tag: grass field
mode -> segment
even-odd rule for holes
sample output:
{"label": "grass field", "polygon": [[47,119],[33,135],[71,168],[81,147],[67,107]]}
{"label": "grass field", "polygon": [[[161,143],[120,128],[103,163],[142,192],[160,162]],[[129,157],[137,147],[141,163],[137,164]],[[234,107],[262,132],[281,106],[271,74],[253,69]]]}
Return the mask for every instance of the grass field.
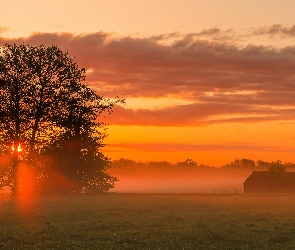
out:
{"label": "grass field", "polygon": [[204,195],[182,194],[122,194],[110,193],[100,196],[64,197],[48,197],[17,200],[6,198],[0,198],[0,248],[5,249],[170,249],[295,249],[295,196],[281,195]]}

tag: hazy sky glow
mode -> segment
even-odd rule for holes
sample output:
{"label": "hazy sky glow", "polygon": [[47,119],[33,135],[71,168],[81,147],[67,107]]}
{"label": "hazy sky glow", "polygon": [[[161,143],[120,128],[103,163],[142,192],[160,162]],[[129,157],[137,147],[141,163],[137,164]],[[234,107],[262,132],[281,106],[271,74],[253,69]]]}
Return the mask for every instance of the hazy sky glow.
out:
{"label": "hazy sky glow", "polygon": [[279,159],[283,161],[295,161],[294,153],[295,149],[295,20],[295,0],[275,1],[266,0],[254,1],[214,0],[199,1],[191,0],[175,1],[171,0],[153,1],[88,1],[55,1],[45,2],[29,1],[22,2],[12,1],[1,3],[3,11],[0,21],[0,43],[27,43],[33,45],[44,44],[48,45],[55,44],[74,55],[79,66],[88,68],[87,82],[101,94],[107,97],[119,96],[126,99],[127,105],[120,107],[116,107],[113,114],[106,120],[111,124],[107,141],[110,145],[104,149],[107,155],[115,159],[122,157],[145,161],[154,160],[182,161],[189,157],[201,163],[220,165],[240,157],[273,161]]}

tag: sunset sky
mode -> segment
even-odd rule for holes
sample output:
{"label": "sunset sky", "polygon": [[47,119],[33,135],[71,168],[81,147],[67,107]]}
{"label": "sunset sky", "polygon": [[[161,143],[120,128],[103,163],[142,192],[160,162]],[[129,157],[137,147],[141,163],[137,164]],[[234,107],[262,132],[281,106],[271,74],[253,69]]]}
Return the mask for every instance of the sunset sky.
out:
{"label": "sunset sky", "polygon": [[223,0],[156,0],[96,0],[6,1],[0,0],[1,5],[0,32],[0,44],[9,43],[24,43],[32,45],[57,45],[63,50],[68,50],[80,67],[88,68],[86,82],[103,96],[111,98],[118,96],[126,99],[126,105],[116,107],[113,113],[105,119],[110,125],[108,130],[109,136],[105,141],[108,145],[104,150],[105,154],[113,159],[126,158],[142,161],[165,160],[174,162],[192,158],[199,163],[219,166],[238,158],[249,158],[255,160],[295,162],[295,0]]}

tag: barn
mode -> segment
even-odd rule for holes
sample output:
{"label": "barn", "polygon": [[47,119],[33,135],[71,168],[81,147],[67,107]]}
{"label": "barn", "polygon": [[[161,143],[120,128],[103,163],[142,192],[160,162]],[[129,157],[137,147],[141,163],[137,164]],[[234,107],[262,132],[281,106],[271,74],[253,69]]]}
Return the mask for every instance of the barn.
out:
{"label": "barn", "polygon": [[253,173],[245,180],[244,185],[244,193],[295,193],[295,172],[280,172],[260,171],[253,171]]}

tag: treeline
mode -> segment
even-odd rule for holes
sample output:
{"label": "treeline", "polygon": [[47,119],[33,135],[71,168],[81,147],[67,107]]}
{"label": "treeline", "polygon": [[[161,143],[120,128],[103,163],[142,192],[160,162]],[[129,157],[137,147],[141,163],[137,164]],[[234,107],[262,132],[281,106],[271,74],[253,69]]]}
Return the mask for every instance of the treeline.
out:
{"label": "treeline", "polygon": [[185,161],[181,162],[172,163],[167,161],[162,161],[138,162],[130,159],[121,158],[121,159],[112,161],[111,165],[113,169],[129,171],[128,170],[140,169],[145,168],[145,169],[158,167],[160,169],[169,169],[173,170],[178,169],[188,169],[211,170],[246,170],[267,171],[265,170],[274,171],[295,171],[295,163],[289,162],[284,163],[279,160],[275,161],[276,162],[271,162],[260,160],[255,161],[250,159],[245,158],[235,159],[231,162],[227,164],[223,165],[219,167],[201,164],[197,162],[190,158],[186,159]]}

